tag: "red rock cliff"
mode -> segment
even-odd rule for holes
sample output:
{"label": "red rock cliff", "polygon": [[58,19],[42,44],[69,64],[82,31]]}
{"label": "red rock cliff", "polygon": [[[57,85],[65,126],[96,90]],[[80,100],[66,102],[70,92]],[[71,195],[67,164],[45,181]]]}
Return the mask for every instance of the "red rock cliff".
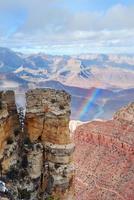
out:
{"label": "red rock cliff", "polygon": [[87,123],[82,125],[77,128],[74,134],[74,141],[76,145],[75,157],[76,171],[76,199],[81,200],[97,200],[95,199],[104,200],[134,200],[134,192],[133,188],[134,182],[134,172],[133,174],[134,166],[134,103],[132,103],[122,108],[114,115],[113,120],[105,121],[95,121]]}

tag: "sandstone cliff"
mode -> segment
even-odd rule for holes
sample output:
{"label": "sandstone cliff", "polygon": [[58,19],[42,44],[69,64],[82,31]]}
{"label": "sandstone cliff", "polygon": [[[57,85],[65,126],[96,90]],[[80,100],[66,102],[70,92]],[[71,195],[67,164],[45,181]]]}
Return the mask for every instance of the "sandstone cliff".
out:
{"label": "sandstone cliff", "polygon": [[18,145],[18,139],[15,134],[17,131],[19,127],[19,123],[16,105],[15,104],[15,97],[13,92],[12,91],[9,91],[5,92],[0,92],[0,161],[1,161],[0,163],[2,170],[1,174],[2,173],[6,173],[9,169],[10,168],[17,163],[18,157],[17,153],[16,151],[15,153],[15,148],[17,152]]}
{"label": "sandstone cliff", "polygon": [[[27,101],[25,120],[20,114],[24,115],[22,110],[18,115],[13,91],[3,92],[0,93],[0,166],[1,180],[5,181],[9,191],[9,199],[12,198],[16,200],[22,199],[37,200],[49,199],[60,200],[74,200],[74,189],[73,185],[74,177],[74,170],[73,159],[74,145],[71,141],[69,132],[70,104],[71,97],[63,91],[57,91],[50,89],[34,89],[36,90],[31,90],[26,93],[26,103]],[[23,127],[23,122],[26,125]]]}
{"label": "sandstone cliff", "polygon": [[70,101],[71,99],[69,95],[63,91],[56,91],[51,89],[47,90],[35,89],[37,90],[32,90],[27,93],[26,94],[27,107],[26,110],[26,131],[31,142],[35,147],[36,145],[36,150],[28,153],[28,159],[29,163],[32,163],[29,173],[32,179],[39,178],[41,179],[40,184],[40,192],[45,192],[46,196],[52,195],[54,198],[58,198],[62,200],[74,200],[73,181],[74,167],[72,161],[73,161],[72,154],[74,150],[74,145],[71,143],[69,129],[70,105]]}

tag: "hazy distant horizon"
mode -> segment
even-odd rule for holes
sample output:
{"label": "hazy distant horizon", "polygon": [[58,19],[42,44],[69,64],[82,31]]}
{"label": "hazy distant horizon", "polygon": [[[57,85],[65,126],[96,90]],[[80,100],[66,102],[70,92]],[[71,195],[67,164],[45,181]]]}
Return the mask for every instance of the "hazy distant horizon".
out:
{"label": "hazy distant horizon", "polygon": [[108,51],[96,51],[95,49],[90,51],[80,51],[76,53],[72,51],[68,52],[70,51],[63,50],[65,51],[61,50],[55,51],[53,50],[52,52],[51,48],[45,49],[47,48],[42,49],[44,48],[36,48],[38,49],[30,48],[22,48],[24,47],[17,48],[13,48],[5,46],[0,46],[0,48],[6,48],[11,50],[15,52],[21,53],[26,55],[33,54],[41,54],[39,53],[43,54],[55,56],[75,56],[93,54],[94,55],[96,54],[101,55],[99,54],[106,55],[118,55],[123,56],[121,55],[128,56],[134,56],[134,52],[118,52],[120,51],[114,52],[116,51],[111,52],[110,50]]}

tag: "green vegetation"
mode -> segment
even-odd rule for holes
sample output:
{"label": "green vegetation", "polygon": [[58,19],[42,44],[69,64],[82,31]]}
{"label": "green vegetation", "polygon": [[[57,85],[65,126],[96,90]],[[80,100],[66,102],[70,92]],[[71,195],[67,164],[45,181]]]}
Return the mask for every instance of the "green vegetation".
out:
{"label": "green vegetation", "polygon": [[47,197],[47,199],[45,200],[60,200],[60,198],[58,197],[53,198],[55,197]]}
{"label": "green vegetation", "polygon": [[32,143],[29,138],[30,137],[25,137],[23,143],[25,144],[23,145],[30,149],[31,147],[32,149]]}
{"label": "green vegetation", "polygon": [[2,101],[0,99],[0,111],[2,108]]}
{"label": "green vegetation", "polygon": [[7,177],[8,179],[12,180],[16,180],[18,177],[18,170],[12,167],[11,168],[9,172],[8,170]]}
{"label": "green vegetation", "polygon": [[22,199],[29,200],[31,196],[31,192],[29,191],[26,190],[28,189],[22,189],[24,190],[18,189],[19,193],[19,199]]}
{"label": "green vegetation", "polygon": [[28,162],[27,155],[23,155],[21,163],[22,168],[24,168],[24,169],[28,167]]}
{"label": "green vegetation", "polygon": [[17,136],[18,136],[20,132],[19,128],[16,128],[14,131],[14,135]]}
{"label": "green vegetation", "polygon": [[7,144],[12,144],[13,142],[12,136],[11,138],[10,135],[7,139]]}
{"label": "green vegetation", "polygon": [[60,105],[59,108],[60,110],[64,110],[64,106],[62,105]]}
{"label": "green vegetation", "polygon": [[55,104],[54,103],[57,101],[55,99],[51,99],[51,103]]}

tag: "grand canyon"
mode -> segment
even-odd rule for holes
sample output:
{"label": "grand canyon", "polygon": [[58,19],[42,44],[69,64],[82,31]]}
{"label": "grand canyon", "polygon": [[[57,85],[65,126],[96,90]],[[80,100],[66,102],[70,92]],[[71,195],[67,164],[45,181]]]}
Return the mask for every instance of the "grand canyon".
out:
{"label": "grand canyon", "polygon": [[4,48],[0,48],[0,150],[0,196],[2,200],[69,200],[134,200],[134,194],[134,107],[134,74],[133,69],[134,61],[134,57],[129,55],[114,55],[92,54],[86,54],[74,56],[52,56],[44,54],[39,54],[27,55]]}
{"label": "grand canyon", "polygon": [[133,200],[134,194],[133,186],[134,184],[134,134],[134,102],[122,108],[114,114],[113,119],[100,121],[96,120],[79,125],[74,132],[69,126],[70,106],[70,95],[63,91],[51,89],[35,89],[29,90],[26,94],[26,99],[27,103],[25,117],[23,116],[23,110],[17,111],[15,103],[14,91],[1,92],[0,135],[1,181],[6,184],[7,191],[2,193],[1,186],[1,199],[6,200],[14,199],[16,200],[20,199],[34,200],[36,199],[71,200],[75,199],[80,200],[93,200],[97,199],[102,200]]}
{"label": "grand canyon", "polygon": [[134,200],[134,0],[4,0],[0,0],[0,200]]}
{"label": "grand canyon", "polygon": [[134,97],[134,68],[133,70],[134,62],[134,56],[130,55],[118,55],[110,54],[106,55],[102,54],[83,54],[75,56],[63,56],[49,55],[41,53],[33,54],[24,54],[20,52],[15,52],[9,49],[0,47],[0,90],[9,89],[13,89],[16,93],[17,103],[21,106],[25,106],[24,95],[28,89],[41,88],[45,87],[49,88],[64,90],[72,95],[71,108],[72,113],[70,118],[73,120],[87,121],[95,119],[111,119],[113,115],[118,109],[127,104],[133,101]]}

